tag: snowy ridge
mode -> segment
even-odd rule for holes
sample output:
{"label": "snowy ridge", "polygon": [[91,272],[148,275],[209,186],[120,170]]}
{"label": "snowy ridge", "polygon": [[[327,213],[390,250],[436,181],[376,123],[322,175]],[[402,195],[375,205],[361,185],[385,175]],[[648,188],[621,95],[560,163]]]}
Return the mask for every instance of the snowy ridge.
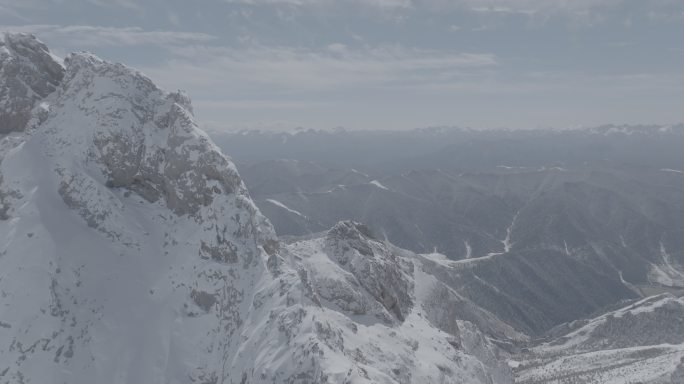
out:
{"label": "snowy ridge", "polygon": [[[498,359],[498,350],[472,324],[441,313],[441,301],[430,299],[434,281],[428,286],[419,257],[374,240],[358,223],[340,223],[322,237],[281,247],[271,226],[254,205],[232,162],[196,127],[189,98],[182,93],[166,93],[145,76],[129,68],[83,53],[65,58],[63,75],[45,95],[31,93],[28,118],[11,130],[25,133],[7,135],[0,142],[0,239],[0,309],[0,329],[0,383],[209,383],[512,383],[511,371]],[[28,69],[63,68],[34,37],[22,36],[4,38],[26,40]],[[2,69],[20,59],[6,48]],[[1,91],[10,94],[14,84],[8,77],[0,79]]]}
{"label": "snowy ridge", "polygon": [[[347,326],[338,328],[334,333],[333,344],[327,343],[332,352],[352,360],[352,365],[340,357],[329,363],[333,366],[351,365],[349,372],[353,372],[353,382],[364,377],[363,382],[460,382],[467,383],[491,380],[495,383],[512,382],[512,375],[500,360],[498,349],[486,339],[474,325],[445,312],[442,300],[451,296],[457,301],[457,294],[450,291],[427,271],[415,255],[383,243],[373,238],[361,224],[341,221],[325,235],[312,239],[299,241],[287,246],[287,254],[304,279],[307,291],[306,296],[321,306],[314,316],[326,318],[331,315]],[[394,340],[387,346],[387,340]]]}
{"label": "snowy ridge", "polygon": [[[633,318],[640,315],[646,318],[654,316],[659,312],[684,311],[684,298],[677,298],[668,294],[664,294],[643,299],[626,307],[607,313],[590,320],[580,328],[564,336],[562,343],[554,342],[541,345],[538,349],[546,352],[550,352],[568,348],[591,349],[595,343],[594,337],[598,335],[604,338],[605,332],[599,328],[606,328],[613,325],[611,323],[617,320]],[[630,336],[625,334],[626,327],[620,330],[621,336]],[[656,341],[651,341],[650,344],[659,344],[661,340],[657,339]],[[660,338],[660,334],[656,333],[650,337]],[[627,339],[622,343],[630,344]],[[612,342],[617,342],[613,338]],[[605,344],[605,340],[600,342]],[[669,334],[665,336],[669,338]]]}
{"label": "snowy ridge", "polygon": [[571,325],[572,330],[563,336],[535,347],[527,354],[510,363],[516,370],[516,382],[525,383],[559,383],[571,381],[577,383],[623,383],[627,382],[678,383],[676,378],[684,372],[684,300],[668,294],[665,294],[644,299],[625,307],[586,321]]}

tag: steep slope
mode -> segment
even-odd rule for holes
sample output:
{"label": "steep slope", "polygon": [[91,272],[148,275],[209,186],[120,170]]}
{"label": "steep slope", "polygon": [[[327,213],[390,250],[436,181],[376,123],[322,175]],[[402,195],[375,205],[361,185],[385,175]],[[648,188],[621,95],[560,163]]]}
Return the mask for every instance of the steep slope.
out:
{"label": "steep slope", "polygon": [[[327,319],[323,326],[325,345],[334,353],[354,361],[358,367],[352,376],[361,375],[373,383],[394,380],[398,382],[488,382],[501,383],[511,381],[507,367],[500,363],[501,351],[472,323],[490,327],[489,333],[500,333],[502,337],[525,339],[521,335],[489,314],[475,307],[467,308],[464,299],[442,282],[434,272],[434,265],[412,253],[375,239],[364,225],[352,222],[340,222],[327,232],[309,239],[296,241],[285,246],[285,254],[305,283],[304,295],[317,305],[308,312],[314,318],[332,319],[347,326],[330,329]],[[454,364],[463,367],[460,373],[453,369]],[[339,366],[339,361],[331,362]]]}
{"label": "steep slope", "polygon": [[516,368],[516,382],[525,383],[680,383],[684,369],[684,298],[677,298],[669,294],[665,294],[644,299],[628,306],[602,315],[593,319],[572,323],[561,335],[530,350],[512,363]]}
{"label": "steep slope", "polygon": [[161,92],[147,78],[120,65],[109,64],[85,53],[67,57],[65,78],[56,91],[40,102],[50,110],[44,121],[21,138],[14,137],[15,146],[7,150],[1,162],[7,219],[2,222],[3,255],[0,259],[2,302],[2,361],[5,380],[32,382],[184,382],[189,378],[197,382],[212,382],[232,368],[230,358],[239,347],[239,330],[251,304],[252,291],[264,274],[264,259],[275,252],[276,239],[269,224],[255,209],[234,167],[194,125],[186,96]]}
{"label": "steep slope", "polygon": [[[54,91],[20,105],[35,105],[29,116],[4,126],[5,131],[24,131],[3,136],[0,147],[0,199],[2,215],[0,225],[0,381],[4,383],[310,383],[511,383],[510,371],[497,360],[497,350],[473,325],[450,323],[448,327],[420,313],[419,275],[415,270],[416,257],[395,257],[360,233],[356,224],[341,224],[329,233],[327,246],[321,255],[315,248],[281,248],[271,226],[254,205],[236,169],[194,122],[190,101],[183,93],[166,93],[141,74],[122,65],[107,63],[89,54],[72,54],[64,60],[63,77],[55,76]],[[50,57],[43,45],[30,36],[7,35],[5,41],[20,39],[34,52],[23,52],[24,66],[41,72],[41,61]],[[311,287],[309,276],[322,276],[332,264],[339,266],[328,285]],[[7,93],[23,72],[4,71],[1,90]],[[325,299],[339,289],[347,305],[330,306]],[[16,63],[19,56],[11,49],[4,63]],[[47,72],[63,67],[53,60]]]}

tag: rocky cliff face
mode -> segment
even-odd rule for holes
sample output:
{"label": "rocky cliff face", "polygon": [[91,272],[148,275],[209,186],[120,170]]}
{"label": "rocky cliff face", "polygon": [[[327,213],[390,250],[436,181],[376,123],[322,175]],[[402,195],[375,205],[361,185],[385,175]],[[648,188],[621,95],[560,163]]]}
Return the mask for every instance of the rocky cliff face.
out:
{"label": "rocky cliff face", "polygon": [[[265,261],[277,251],[277,241],[270,225],[253,205],[233,165],[195,125],[187,96],[162,92],[148,78],[122,65],[106,63],[89,54],[74,54],[64,60],[64,77],[50,94],[35,103],[26,134],[6,136],[1,171],[5,217],[0,228],[3,237],[2,276],[2,329],[4,377],[13,382],[188,382],[219,382],[237,374],[230,362],[240,344],[239,332],[248,314],[257,280],[268,274]],[[20,35],[39,51],[24,56],[38,72],[47,54],[41,44]],[[62,68],[55,61],[46,68]],[[13,84],[2,87],[10,94]]]}
{"label": "rocky cliff face", "polygon": [[321,238],[281,246],[271,226],[254,205],[233,164],[195,124],[189,98],[182,93],[166,93],[145,76],[122,65],[105,62],[90,54],[73,54],[60,63],[34,37],[5,34],[0,64],[1,132],[9,132],[0,143],[0,383],[340,383],[512,383],[509,370],[497,360],[498,350],[471,325],[453,320],[446,325],[433,320],[434,305],[427,305],[434,282],[424,279],[420,257],[375,240],[358,223],[340,223]]}
{"label": "rocky cliff face", "polygon": [[31,36],[20,34],[3,34],[0,40],[0,81],[3,85],[0,89],[0,134],[23,130],[31,117],[31,111],[38,102],[54,91],[64,76],[64,68],[50,54],[46,46]]}
{"label": "rocky cliff face", "polygon": [[[326,319],[322,335],[326,351],[323,363],[331,367],[343,361],[353,382],[420,382],[486,382],[501,383],[512,382],[511,372],[502,362],[500,351],[473,323],[462,320],[465,313],[451,317],[438,317],[446,303],[434,300],[437,293],[448,289],[424,266],[424,260],[414,254],[375,239],[364,225],[353,222],[340,222],[324,234],[284,245],[284,256],[298,272],[303,284],[305,296],[315,305],[304,312],[313,319]],[[450,291],[444,296],[454,301],[458,299],[456,292]],[[342,382],[342,375],[331,382]],[[297,323],[295,329],[300,329],[302,323]]]}

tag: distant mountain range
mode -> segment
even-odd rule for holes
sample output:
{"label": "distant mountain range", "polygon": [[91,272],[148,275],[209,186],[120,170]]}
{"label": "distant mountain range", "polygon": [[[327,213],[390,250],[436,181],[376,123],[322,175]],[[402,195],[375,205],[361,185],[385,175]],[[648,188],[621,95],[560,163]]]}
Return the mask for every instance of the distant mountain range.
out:
{"label": "distant mountain range", "polygon": [[458,128],[435,128],[404,131],[349,131],[341,130],[327,131],[303,130],[291,132],[246,131],[227,133],[213,133],[211,137],[240,163],[247,164],[269,160],[287,159],[319,163],[329,167],[380,172],[439,168],[469,171],[490,170],[497,167],[577,167],[602,164],[629,164],[659,168],[682,169],[681,146],[684,142],[684,124],[669,126],[606,126],[582,129],[560,130],[478,130]]}
{"label": "distant mountain range", "polygon": [[[303,131],[298,133],[247,132],[213,136],[235,159],[256,203],[281,235],[295,237],[320,232],[342,218],[366,223],[372,232],[397,245],[425,255],[446,270],[452,288],[463,297],[531,338],[548,337],[548,332],[629,301],[661,293],[684,294],[684,156],[684,125],[672,126],[608,126],[582,130],[552,131],[477,131],[461,129],[437,129],[396,132]],[[576,382],[603,382],[579,375]],[[528,382],[564,382],[549,379]]]}

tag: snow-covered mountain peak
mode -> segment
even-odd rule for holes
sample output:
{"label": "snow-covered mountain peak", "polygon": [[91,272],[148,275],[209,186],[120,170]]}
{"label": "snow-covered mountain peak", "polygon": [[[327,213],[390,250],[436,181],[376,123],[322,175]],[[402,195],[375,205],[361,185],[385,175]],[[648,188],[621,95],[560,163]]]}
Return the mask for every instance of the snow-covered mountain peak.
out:
{"label": "snow-covered mountain peak", "polygon": [[16,131],[23,131],[31,117],[31,111],[38,101],[54,91],[64,76],[64,70],[59,60],[50,54],[46,46],[31,35],[3,33],[0,36],[0,134]]}
{"label": "snow-covered mountain peak", "polygon": [[[0,185],[2,256],[0,260],[0,305],[13,311],[2,311],[0,372],[14,382],[143,383],[220,382],[243,368],[228,367],[241,342],[237,335],[247,318],[258,281],[270,278],[266,260],[275,257],[278,244],[272,227],[253,204],[232,162],[196,127],[187,96],[181,93],[166,94],[145,76],[121,64],[111,64],[87,53],[67,56],[63,78],[50,94],[34,99],[31,130],[2,138]],[[3,78],[2,87],[7,90],[11,82]]]}
{"label": "snow-covered mountain peak", "polygon": [[[460,320],[466,313],[453,313],[440,319],[437,313],[442,311],[434,300],[434,293],[443,285],[429,272],[425,271],[421,259],[414,254],[375,239],[364,225],[344,220],[318,237],[298,241],[284,246],[285,257],[298,272],[304,294],[313,304],[304,310],[297,322],[293,323],[292,332],[301,331],[307,321],[313,321],[320,330],[316,335],[325,352],[319,363],[325,372],[340,372],[328,378],[333,382],[374,383],[417,383],[430,382],[459,383],[507,383],[513,381],[509,371],[497,358],[498,349],[488,341],[472,323]],[[446,299],[459,300],[458,295],[444,287]]]}
{"label": "snow-covered mountain peak", "polygon": [[159,89],[149,78],[121,64],[108,63],[90,54],[73,54],[65,59],[66,75],[61,87],[46,102],[57,107],[41,128],[52,150],[51,154],[60,164],[61,170],[67,174],[72,164],[85,163],[89,175],[108,188],[121,188],[136,193],[149,202],[161,201],[177,214],[198,214],[200,208],[210,206],[219,196],[233,194],[246,197],[246,190],[234,166],[198,127],[194,120],[190,99],[183,93],[167,93]]}
{"label": "snow-covered mountain peak", "polygon": [[325,237],[325,242],[327,247],[335,257],[338,262],[344,266],[354,263],[354,259],[371,259],[382,258],[382,249],[381,245],[372,235],[368,227],[360,223],[349,221],[341,221],[328,230]]}
{"label": "snow-covered mountain peak", "polygon": [[[144,75],[124,65],[110,63],[84,52],[66,57],[62,76],[43,94],[20,95],[27,122],[17,132],[0,139],[0,307],[13,309],[0,312],[0,378],[12,382],[39,383],[183,384],[292,383],[511,383],[510,371],[495,357],[497,349],[472,326],[463,324],[463,335],[453,317],[446,328],[428,320],[432,303],[424,300],[438,282],[424,276],[419,257],[373,238],[362,224],[342,221],[320,238],[281,246],[270,224],[254,205],[233,163],[196,127],[189,98],[184,93],[165,93]],[[1,74],[10,74],[16,55],[2,62]],[[2,90],[13,88],[15,77],[0,77]],[[48,80],[53,78],[41,67],[21,62]]]}

